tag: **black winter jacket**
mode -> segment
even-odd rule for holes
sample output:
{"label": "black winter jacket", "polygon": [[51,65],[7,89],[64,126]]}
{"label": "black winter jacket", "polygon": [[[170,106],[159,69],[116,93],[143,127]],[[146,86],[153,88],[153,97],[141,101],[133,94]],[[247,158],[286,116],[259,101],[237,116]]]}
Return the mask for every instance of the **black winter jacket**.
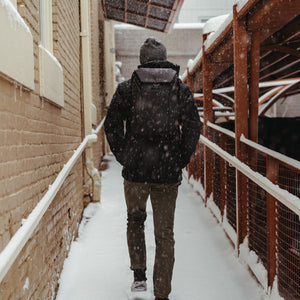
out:
{"label": "black winter jacket", "polygon": [[[178,136],[171,140],[163,139],[157,141],[151,141],[135,137],[131,134],[130,122],[131,100],[131,80],[123,82],[119,85],[114,95],[108,110],[104,126],[108,142],[113,153],[123,167],[122,175],[126,180],[134,182],[162,183],[167,184],[180,182],[182,178],[182,170],[189,162],[191,156],[195,149],[200,134],[201,126],[200,120],[194,100],[193,96],[188,86],[178,79],[179,85],[179,106],[181,118],[179,121],[181,125],[181,130],[178,129]],[[179,66],[173,64],[167,61],[158,61],[144,64],[138,67],[171,68],[179,72]]]}

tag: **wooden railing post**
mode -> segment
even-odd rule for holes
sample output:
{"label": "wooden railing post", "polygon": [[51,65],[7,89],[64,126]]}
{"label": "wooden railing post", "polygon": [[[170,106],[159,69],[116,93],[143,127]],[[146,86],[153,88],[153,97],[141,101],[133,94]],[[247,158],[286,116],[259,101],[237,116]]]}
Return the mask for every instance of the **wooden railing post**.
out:
{"label": "wooden railing post", "polygon": [[189,66],[187,69],[187,84],[191,90],[193,92],[194,92],[193,89],[193,77],[189,70]]}
{"label": "wooden railing post", "polygon": [[251,35],[251,52],[250,71],[249,94],[249,139],[257,143],[258,141],[258,112],[259,90],[259,80],[260,58],[260,31],[254,31]]}
{"label": "wooden railing post", "polygon": [[[259,90],[259,85],[260,51],[260,31],[255,31],[251,33],[250,66],[249,91],[249,139],[258,144],[258,112]],[[249,187],[249,201],[248,210],[249,218],[251,218],[251,215],[255,213],[254,210],[256,200],[254,195],[257,195],[258,189],[259,188],[255,185],[250,184]],[[258,157],[257,150],[248,147],[249,151],[249,165],[252,170],[257,171],[257,161]],[[249,231],[249,243],[251,244],[255,237],[255,232]]]}
{"label": "wooden railing post", "polygon": [[[211,62],[210,57],[205,53],[205,49],[203,45],[203,93],[204,97],[203,106],[204,118],[204,122],[203,126],[204,136],[210,140],[212,140],[212,137],[209,128],[207,124],[208,121],[213,122],[212,95],[212,81]],[[206,145],[204,148],[204,169],[205,175],[204,180],[205,180],[204,184],[205,192],[205,205],[207,202],[207,200],[211,195],[213,191],[213,171],[212,152]]]}
{"label": "wooden railing post", "polygon": [[[245,20],[238,19],[237,6],[234,4],[233,11],[234,53],[234,82],[235,92],[234,96],[235,102],[235,131],[236,135],[235,142],[235,147],[236,157],[243,162],[247,162],[247,153],[244,145],[239,141],[242,134],[246,137],[248,137],[248,111],[247,64],[247,34]],[[247,235],[247,201],[248,196],[247,185],[247,177],[237,170],[236,173],[236,190],[237,224],[237,250],[239,254],[239,247]]]}
{"label": "wooden railing post", "polygon": [[[219,160],[220,158],[220,207],[222,219],[223,220],[224,213],[227,202],[227,178],[226,165],[226,161],[222,158],[220,156]],[[224,150],[226,151],[226,136],[223,134],[219,134],[220,140],[220,147]]]}
{"label": "wooden railing post", "polygon": [[[278,219],[277,202],[275,198],[267,192],[267,261],[268,281],[268,285],[271,289],[273,286],[274,280],[277,273],[277,252],[276,248],[277,242],[277,225]],[[272,157],[268,155],[266,163],[266,176],[272,183],[276,185],[278,184],[279,170],[279,165],[277,160]]]}

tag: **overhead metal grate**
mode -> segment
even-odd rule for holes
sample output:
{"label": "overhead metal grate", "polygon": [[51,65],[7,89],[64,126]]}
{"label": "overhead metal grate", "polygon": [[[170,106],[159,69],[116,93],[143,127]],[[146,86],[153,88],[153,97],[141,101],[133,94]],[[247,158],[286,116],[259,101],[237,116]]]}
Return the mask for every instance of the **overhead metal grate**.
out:
{"label": "overhead metal grate", "polygon": [[138,26],[158,31],[164,32],[168,32],[171,27],[176,20],[184,0],[102,0],[102,5],[105,18]]}

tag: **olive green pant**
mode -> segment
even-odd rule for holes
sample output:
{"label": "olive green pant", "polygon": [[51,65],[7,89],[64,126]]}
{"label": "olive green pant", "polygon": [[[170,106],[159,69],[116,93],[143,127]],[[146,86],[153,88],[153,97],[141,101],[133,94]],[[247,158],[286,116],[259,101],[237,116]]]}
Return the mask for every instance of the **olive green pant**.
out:
{"label": "olive green pant", "polygon": [[164,184],[144,183],[130,182],[124,179],[124,189],[127,208],[128,219],[127,228],[127,240],[132,270],[139,269],[146,269],[146,250],[144,230],[144,223],[146,219],[146,205],[148,197],[150,196],[152,206],[153,214],[154,230],[156,246],[155,260],[153,273],[154,295],[160,298],[167,298],[171,290],[171,284],[174,262],[174,216],[179,183],[175,184]]}

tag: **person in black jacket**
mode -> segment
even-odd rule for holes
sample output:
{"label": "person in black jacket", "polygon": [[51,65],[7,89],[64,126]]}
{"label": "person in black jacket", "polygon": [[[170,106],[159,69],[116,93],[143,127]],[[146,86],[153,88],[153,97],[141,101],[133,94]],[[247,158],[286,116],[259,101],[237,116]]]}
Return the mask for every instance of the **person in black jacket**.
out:
{"label": "person in black jacket", "polygon": [[[153,278],[155,299],[167,299],[171,291],[171,284],[174,261],[174,235],[173,231],[175,207],[178,190],[182,177],[182,169],[188,164],[197,144],[201,129],[200,120],[191,90],[178,77],[179,67],[167,60],[166,48],[160,41],[149,37],[140,48],[140,64],[138,68],[147,82],[151,76],[163,77],[164,72],[170,78],[175,74],[175,86],[170,93],[170,99],[162,98],[163,93],[159,93],[154,97],[156,82],[150,89],[152,99],[140,99],[147,97],[147,93],[138,99],[146,103],[139,106],[148,107],[153,102],[160,103],[161,107],[166,107],[153,115],[153,119],[157,120],[157,114],[162,120],[155,123],[148,120],[146,114],[141,113],[136,116],[138,110],[136,102],[139,90],[134,87],[134,76],[130,79],[119,84],[109,107],[104,125],[107,138],[111,150],[119,163],[123,166],[122,175],[124,179],[124,188],[128,219],[127,228],[127,238],[132,271],[134,271],[134,281],[131,288],[132,291],[146,291],[146,252],[144,232],[144,223],[146,219],[146,203],[149,195],[152,203],[156,248]],[[154,136],[154,132],[159,132],[160,128],[147,128],[157,126],[157,123],[165,124],[169,113],[176,111],[172,114],[179,117],[170,127],[170,134],[159,134]],[[134,126],[133,120],[138,119],[142,122],[145,117],[145,124]],[[177,100],[171,105],[165,103],[170,103],[171,98]],[[143,133],[143,134],[137,134],[138,130]],[[170,79],[161,80],[165,82]]]}

